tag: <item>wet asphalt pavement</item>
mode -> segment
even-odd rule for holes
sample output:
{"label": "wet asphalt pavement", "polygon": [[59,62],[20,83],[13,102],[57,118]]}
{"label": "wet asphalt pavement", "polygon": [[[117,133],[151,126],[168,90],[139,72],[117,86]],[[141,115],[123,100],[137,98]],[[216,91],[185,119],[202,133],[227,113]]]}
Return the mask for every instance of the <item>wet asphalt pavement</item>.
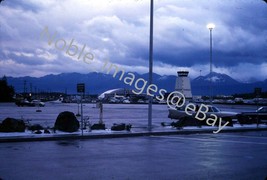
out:
{"label": "wet asphalt pavement", "polygon": [[201,134],[139,137],[124,138],[57,141],[5,143],[0,143],[0,157],[1,161],[0,170],[0,177],[3,179],[259,179],[264,180],[267,176],[267,131],[259,132],[228,133],[210,134]]}

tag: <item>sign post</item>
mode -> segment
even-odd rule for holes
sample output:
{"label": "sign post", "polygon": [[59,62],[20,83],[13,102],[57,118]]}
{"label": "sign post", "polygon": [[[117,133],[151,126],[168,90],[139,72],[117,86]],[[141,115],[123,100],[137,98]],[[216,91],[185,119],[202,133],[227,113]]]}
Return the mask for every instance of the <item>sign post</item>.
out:
{"label": "sign post", "polygon": [[[259,109],[259,98],[261,97],[262,89],[263,88],[255,88],[254,91],[255,96],[256,96],[257,110]],[[258,110],[257,112],[257,129],[259,125],[259,119]]]}
{"label": "sign post", "polygon": [[80,101],[81,107],[81,123],[82,137],[83,135],[83,128],[84,124],[83,119],[83,107],[82,103],[83,99],[83,96],[85,92],[85,84],[83,83],[78,83],[77,86],[77,92],[81,94],[81,103]]}

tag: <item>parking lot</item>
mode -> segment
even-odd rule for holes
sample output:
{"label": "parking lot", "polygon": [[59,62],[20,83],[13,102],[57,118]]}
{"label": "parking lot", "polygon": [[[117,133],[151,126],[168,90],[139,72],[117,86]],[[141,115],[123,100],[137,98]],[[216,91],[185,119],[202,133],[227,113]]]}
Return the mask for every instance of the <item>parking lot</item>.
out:
{"label": "parking lot", "polygon": [[156,136],[104,139],[72,140],[33,142],[1,143],[0,150],[0,157],[1,161],[0,172],[1,179],[113,179],[264,179],[267,175],[267,131],[259,132],[228,133],[212,134],[196,134],[186,135]]}

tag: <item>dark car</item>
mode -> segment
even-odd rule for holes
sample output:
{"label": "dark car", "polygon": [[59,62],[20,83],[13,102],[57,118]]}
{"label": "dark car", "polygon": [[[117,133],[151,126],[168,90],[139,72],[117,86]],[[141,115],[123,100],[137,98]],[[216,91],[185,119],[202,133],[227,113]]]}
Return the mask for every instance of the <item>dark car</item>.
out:
{"label": "dark car", "polygon": [[15,102],[16,105],[20,107],[26,106],[31,107],[39,106],[40,107],[44,107],[45,105],[45,103],[40,101],[41,100],[34,100],[30,102],[27,100],[19,100]]}
{"label": "dark car", "polygon": [[27,100],[19,100],[15,102],[16,105],[20,107],[27,106],[32,107],[36,106],[35,105]]}
{"label": "dark car", "polygon": [[260,107],[259,109],[253,112],[243,112],[237,115],[238,120],[240,124],[253,124],[266,123],[267,121],[267,107]]}

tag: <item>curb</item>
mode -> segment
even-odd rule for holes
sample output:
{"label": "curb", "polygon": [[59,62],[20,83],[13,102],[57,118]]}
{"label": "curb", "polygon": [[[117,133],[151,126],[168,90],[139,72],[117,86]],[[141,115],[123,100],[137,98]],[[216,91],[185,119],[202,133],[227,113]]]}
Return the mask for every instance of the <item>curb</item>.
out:
{"label": "curb", "polygon": [[[13,137],[0,137],[0,143],[17,142],[26,142],[43,141],[47,141],[68,140],[76,140],[93,139],[114,138],[136,137],[149,136],[156,136],[175,135],[179,135],[198,134],[213,133],[213,129],[201,130],[203,129],[191,129],[189,130],[179,130],[159,131],[155,131],[135,132],[123,133],[103,134],[85,134],[87,135],[73,134],[55,135],[44,137],[22,137],[24,136],[17,137],[19,136]],[[267,131],[267,128],[241,128],[237,129],[225,129],[220,132],[221,133],[247,132],[250,131]]]}

